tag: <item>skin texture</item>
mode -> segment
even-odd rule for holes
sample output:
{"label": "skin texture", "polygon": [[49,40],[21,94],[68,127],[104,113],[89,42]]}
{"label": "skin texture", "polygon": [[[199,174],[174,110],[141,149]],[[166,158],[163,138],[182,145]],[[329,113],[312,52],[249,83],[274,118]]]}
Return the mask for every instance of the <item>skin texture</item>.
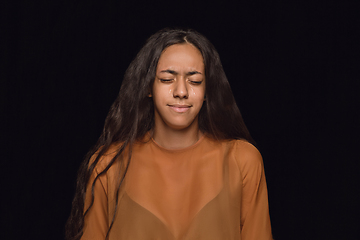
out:
{"label": "skin texture", "polygon": [[165,49],[160,57],[152,90],[152,95],[154,103],[155,119],[155,123],[153,135],[154,140],[159,144],[164,147],[172,149],[183,148],[192,145],[198,140],[201,135],[198,125],[198,114],[204,102],[205,88],[205,81],[203,57],[198,49],[192,45],[187,43],[172,45]]}

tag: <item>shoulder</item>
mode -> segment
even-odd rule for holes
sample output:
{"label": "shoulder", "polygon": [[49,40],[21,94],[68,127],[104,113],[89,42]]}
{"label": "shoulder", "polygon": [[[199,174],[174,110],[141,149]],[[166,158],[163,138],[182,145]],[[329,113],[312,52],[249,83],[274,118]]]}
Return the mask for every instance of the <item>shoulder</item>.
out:
{"label": "shoulder", "polygon": [[240,169],[244,170],[257,169],[262,169],[263,167],[263,161],[262,156],[257,148],[246,140],[234,140],[232,141],[233,147],[233,156],[236,161],[236,162]]}
{"label": "shoulder", "polygon": [[116,144],[112,144],[103,154],[102,151],[103,147],[101,147],[94,153],[90,159],[89,164],[89,166],[94,163],[98,156],[99,158],[99,159],[95,167],[96,172],[98,172],[98,173],[104,170],[110,163],[118,153],[122,145],[121,143],[114,143]]}

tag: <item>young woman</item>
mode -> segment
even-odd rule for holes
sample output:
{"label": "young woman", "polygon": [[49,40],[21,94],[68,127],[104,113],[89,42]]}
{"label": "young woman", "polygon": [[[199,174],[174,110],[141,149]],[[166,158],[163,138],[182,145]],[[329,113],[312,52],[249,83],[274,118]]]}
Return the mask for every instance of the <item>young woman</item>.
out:
{"label": "young woman", "polygon": [[89,152],[79,172],[76,193],[71,214],[67,224],[67,239],[116,239],[127,240],[162,239],[166,240],[215,239],[272,240],[268,207],[267,190],[262,159],[257,149],[252,145],[253,141],[244,123],[231,91],[217,52],[211,43],[202,35],[192,30],[180,30],[164,29],[151,36],[126,71],[119,94],[111,108],[105,122],[104,130],[95,148]]}

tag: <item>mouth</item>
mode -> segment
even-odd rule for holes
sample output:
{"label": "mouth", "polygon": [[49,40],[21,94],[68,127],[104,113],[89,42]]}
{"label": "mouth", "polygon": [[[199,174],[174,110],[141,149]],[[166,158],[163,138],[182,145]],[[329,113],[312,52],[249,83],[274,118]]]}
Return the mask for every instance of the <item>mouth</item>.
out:
{"label": "mouth", "polygon": [[192,106],[193,105],[185,105],[175,104],[171,104],[173,105],[168,105],[172,110],[179,113],[183,113],[188,111]]}

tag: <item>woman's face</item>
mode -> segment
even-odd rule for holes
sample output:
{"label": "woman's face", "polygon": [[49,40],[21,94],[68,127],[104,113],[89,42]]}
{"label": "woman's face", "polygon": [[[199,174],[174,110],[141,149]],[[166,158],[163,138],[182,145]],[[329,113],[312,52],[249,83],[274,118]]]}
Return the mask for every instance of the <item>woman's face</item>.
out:
{"label": "woman's face", "polygon": [[157,67],[156,74],[152,90],[155,114],[155,128],[162,127],[180,130],[193,126],[198,127],[198,114],[204,101],[205,89],[205,81],[203,57],[198,49],[192,45],[188,43],[172,45],[165,49],[160,57]]}

